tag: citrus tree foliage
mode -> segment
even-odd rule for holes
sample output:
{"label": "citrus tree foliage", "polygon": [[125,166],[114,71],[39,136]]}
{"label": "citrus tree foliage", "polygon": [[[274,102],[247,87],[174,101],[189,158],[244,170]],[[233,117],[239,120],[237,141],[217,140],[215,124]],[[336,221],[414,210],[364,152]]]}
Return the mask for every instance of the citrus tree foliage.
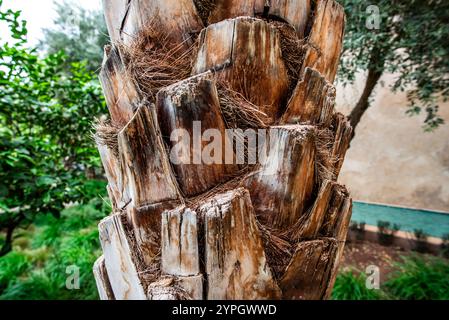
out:
{"label": "citrus tree foliage", "polygon": [[85,63],[72,63],[68,71],[65,66],[66,57],[64,53],[60,52],[40,58],[35,49],[29,49],[26,41],[27,31],[25,22],[20,20],[20,13],[2,9],[2,1],[0,0],[0,23],[7,24],[10,31],[8,38],[0,39],[0,230],[3,234],[3,245],[0,249],[0,256],[11,250],[11,242],[14,229],[32,221],[36,214],[43,213],[59,214],[66,204],[79,199],[84,191],[85,172],[88,168],[99,165],[98,155],[91,138],[91,121],[95,115],[101,114],[104,109],[100,86],[94,75],[86,70]]}
{"label": "citrus tree foliage", "polygon": [[105,20],[102,11],[90,11],[83,8],[75,1],[54,2],[56,15],[52,28],[44,29],[44,37],[38,46],[44,51],[51,54],[64,50],[67,55],[66,60],[69,63],[73,62],[86,61],[87,67],[90,71],[97,71],[101,65],[103,54],[103,48],[109,41],[108,33]]}
{"label": "citrus tree foliage", "polygon": [[418,114],[423,111],[426,113],[425,128],[431,130],[444,122],[438,115],[438,101],[442,98],[445,102],[449,96],[449,2],[445,0],[373,0],[368,2],[364,0],[339,0],[345,8],[347,19],[346,31],[342,61],[339,72],[340,79],[345,83],[354,81],[356,72],[367,71],[373,74],[393,73],[397,76],[391,88],[394,91],[406,91],[409,102],[408,114]]}

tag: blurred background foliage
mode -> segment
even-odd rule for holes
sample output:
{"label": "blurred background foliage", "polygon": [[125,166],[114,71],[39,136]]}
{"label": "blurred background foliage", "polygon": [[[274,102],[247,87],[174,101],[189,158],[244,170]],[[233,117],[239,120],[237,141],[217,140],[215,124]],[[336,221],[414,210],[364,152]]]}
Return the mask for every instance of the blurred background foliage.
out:
{"label": "blurred background foliage", "polygon": [[[26,22],[20,18],[20,13],[4,9],[0,0],[0,23],[8,26],[10,34],[0,36],[0,299],[98,299],[91,266],[100,254],[97,223],[110,212],[99,156],[91,136],[92,120],[107,113],[98,79],[96,74],[103,58],[103,47],[108,41],[105,23],[101,12],[86,11],[73,1],[56,2],[57,17],[53,28],[44,30],[44,36],[38,47],[32,49],[27,42]],[[382,12],[382,19],[390,28],[367,34],[363,18],[365,1],[346,0],[341,2],[349,12],[346,38],[340,80],[351,82],[358,71],[397,72],[401,75],[393,90],[404,90],[412,83],[418,84],[417,89],[410,92],[411,112],[416,113],[420,111],[417,101],[423,102],[422,106],[429,115],[426,122],[430,129],[440,124],[435,99],[437,95],[447,96],[447,38],[449,29],[441,27],[441,21],[446,21],[444,1],[434,2],[442,9],[430,11],[423,5],[425,1],[412,1],[416,6],[403,1],[373,1],[387,10]],[[449,299],[449,265],[440,258],[417,257],[399,262],[394,273],[382,286],[382,290],[368,290],[365,285],[366,277],[356,270],[343,271],[338,277],[333,294],[333,299]],[[80,290],[66,289],[66,268],[72,265],[80,267]],[[438,21],[434,25],[427,23],[415,24],[418,10],[430,21]],[[402,56],[396,49],[408,54],[405,65],[396,63]],[[393,32],[400,32],[401,37],[390,37]],[[384,57],[371,63],[380,53]],[[430,35],[425,42],[424,34]]]}
{"label": "blurred background foliage", "polygon": [[338,75],[339,80],[346,84],[355,82],[357,73],[363,72],[367,73],[364,89],[358,102],[354,107],[349,117],[354,130],[363,115],[370,106],[370,102],[377,85],[382,84],[380,80],[383,74],[387,73],[396,74],[396,79],[390,88],[393,92],[402,91],[407,93],[409,107],[407,111],[409,115],[425,114],[424,129],[430,131],[445,123],[439,114],[439,101],[447,101],[449,97],[449,35],[449,2],[445,0],[372,0],[368,2],[364,0],[340,0],[339,2],[344,6],[347,20],[342,58],[339,68]]}
{"label": "blurred background foliage", "polygon": [[[87,15],[81,10],[79,14],[87,23],[71,24],[72,32],[61,38],[56,31],[46,33],[48,47],[41,51],[28,45],[26,22],[20,19],[20,13],[4,9],[0,0],[0,22],[8,27],[10,34],[1,36],[0,43],[0,299],[89,299],[97,297],[92,271],[92,265],[99,253],[97,226],[99,220],[109,213],[108,202],[102,199],[106,197],[99,156],[91,136],[92,120],[107,112],[93,63],[97,65],[99,60],[92,61],[91,56],[100,54],[98,32],[86,35],[84,28],[95,28],[94,15]],[[73,264],[80,268],[81,290],[66,290],[66,268]],[[76,35],[98,39],[87,42],[97,51],[93,52],[83,43],[83,55],[71,56],[61,49],[69,48],[71,42],[79,41]],[[63,8],[59,6],[59,15],[66,15]],[[60,16],[58,26],[65,23]]]}
{"label": "blurred background foliage", "polygon": [[447,262],[441,258],[414,254],[395,263],[395,269],[381,285],[379,289],[368,289],[366,285],[367,277],[364,272],[357,270],[343,270],[338,276],[332,294],[334,300],[398,300],[449,300],[449,267]]}

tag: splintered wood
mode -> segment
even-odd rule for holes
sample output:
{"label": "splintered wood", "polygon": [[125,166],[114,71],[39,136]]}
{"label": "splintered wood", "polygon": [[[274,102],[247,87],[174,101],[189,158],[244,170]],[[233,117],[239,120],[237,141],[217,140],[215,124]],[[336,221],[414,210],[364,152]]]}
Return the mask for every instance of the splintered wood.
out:
{"label": "splintered wood", "polygon": [[203,299],[203,277],[200,273],[200,261],[198,241],[198,227],[197,216],[195,212],[185,207],[180,207],[172,210],[166,211],[162,214],[162,218],[161,269],[162,273],[172,277],[174,285],[183,290],[186,295],[191,299],[198,300]]}
{"label": "splintered wood", "polygon": [[285,102],[288,89],[288,74],[282,56],[280,44],[280,36],[276,28],[263,20],[244,17],[228,20],[211,25],[202,31],[199,37],[199,52],[193,68],[192,74],[202,73],[211,69],[216,70],[218,78],[228,83],[232,89],[240,93],[247,99],[270,117],[273,123],[278,114],[280,106]]}
{"label": "splintered wood", "polygon": [[146,300],[146,295],[141,281],[138,275],[138,269],[135,263],[134,256],[138,253],[133,251],[122,221],[122,215],[116,214],[106,218],[99,224],[100,240],[104,256],[106,269],[115,299],[120,300]]}
{"label": "splintered wood", "polygon": [[128,178],[130,194],[134,205],[138,207],[165,201],[174,200],[179,198],[179,194],[174,177],[171,173],[170,165],[158,127],[154,107],[149,107],[143,106],[138,109],[133,118],[122,131],[118,134],[119,149],[122,156],[122,164]]}
{"label": "splintered wood", "polygon": [[167,0],[159,1],[127,0],[104,0],[103,5],[109,34],[113,43],[122,42],[126,45],[131,44],[135,38],[137,34],[152,22],[157,22],[158,26],[167,36],[173,43],[183,43],[194,42],[191,38],[190,33],[198,32],[204,27],[191,0]]}
{"label": "splintered wood", "polygon": [[101,300],[113,300],[290,299],[326,299],[330,297],[344,248],[352,210],[352,201],[346,188],[337,181],[352,135],[351,125],[343,115],[335,112],[335,88],[333,84],[341,52],[345,19],[342,7],[332,0],[102,0],[111,43],[106,49],[100,77],[111,120],[98,122],[95,138],[105,171],[113,213],[98,224],[103,255],[95,263],[93,271]]}
{"label": "splintered wood", "polygon": [[247,190],[241,188],[236,190],[217,195],[212,199],[200,206],[199,211],[204,222],[205,270],[207,274],[207,298],[220,300],[251,299],[272,299],[280,297],[280,291],[272,276],[270,269],[267,263],[259,230],[257,226],[254,210]]}
{"label": "splintered wood", "polygon": [[301,242],[298,245],[290,263],[280,283],[284,299],[316,300],[323,299],[326,292],[336,258],[337,248],[337,242],[335,239],[323,238],[324,239]]}
{"label": "splintered wood", "polygon": [[302,69],[303,71],[307,67],[312,67],[318,71],[331,83],[333,83],[336,75],[341,53],[344,33],[345,19],[344,8],[334,0],[317,0],[313,23],[308,39],[308,45]]}
{"label": "splintered wood", "polygon": [[310,202],[314,186],[314,169],[315,147],[313,138],[314,128],[310,126],[293,126],[286,126],[272,127],[260,157],[261,167],[244,181],[244,186],[250,190],[253,204],[259,219],[265,224],[273,228],[284,228],[295,223],[303,213]]}
{"label": "splintered wood", "polygon": [[[163,135],[170,140],[171,151],[170,157],[180,188],[185,196],[191,196],[198,195],[227,180],[238,168],[235,164],[226,165],[226,150],[224,153],[222,147],[229,143],[225,131],[226,127],[221,113],[220,104],[216,87],[209,74],[197,76],[180,82],[160,91],[157,97],[157,105],[159,121]],[[208,145],[213,142],[212,147],[208,152]]]}
{"label": "splintered wood", "polygon": [[108,274],[106,269],[104,256],[100,256],[102,257],[98,258],[94,265],[93,270],[94,275],[99,294],[100,300],[115,300],[115,298],[111,285]]}
{"label": "splintered wood", "polygon": [[132,117],[140,100],[137,90],[127,70],[120,51],[116,46],[107,46],[105,49],[105,55],[104,60],[99,77],[102,88],[111,117],[114,122],[122,126],[126,125],[127,123]]}
{"label": "splintered wood", "polygon": [[178,201],[181,197],[168,158],[156,120],[157,118],[155,108],[142,106],[136,112],[132,119],[118,135],[118,139],[121,163],[121,168],[126,176],[132,203],[127,209],[130,220],[134,228],[136,239],[146,264],[151,264],[158,251],[160,235],[160,213],[174,202]]}
{"label": "splintered wood", "polygon": [[198,246],[197,223],[196,213],[187,208],[180,208],[173,210],[164,212],[162,216],[162,262],[161,269],[163,273],[180,276],[191,276],[199,274],[199,259]]}
{"label": "splintered wood", "polygon": [[288,102],[286,111],[281,119],[281,123],[288,124],[299,124],[299,123],[320,125],[324,127],[329,127],[331,123],[335,104],[335,88],[317,71],[310,68],[306,68],[303,78],[298,84],[295,89],[292,96]]}
{"label": "splintered wood", "polygon": [[107,146],[97,142],[97,147],[99,151],[100,156],[108,183],[108,191],[114,210],[120,210],[124,208],[128,205],[130,201],[130,197],[127,186],[126,176],[122,173],[119,160],[112,149]]}

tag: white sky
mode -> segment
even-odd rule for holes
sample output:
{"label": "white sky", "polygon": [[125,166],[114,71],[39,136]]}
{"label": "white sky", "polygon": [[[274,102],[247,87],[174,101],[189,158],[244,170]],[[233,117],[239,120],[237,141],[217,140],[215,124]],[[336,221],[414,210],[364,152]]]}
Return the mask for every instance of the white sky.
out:
{"label": "white sky", "polygon": [[[42,29],[51,27],[53,23],[53,19],[55,18],[54,3],[57,2],[63,2],[63,0],[3,0],[3,7],[7,9],[12,9],[16,11],[21,10],[22,12],[21,17],[28,22],[27,23],[29,44],[35,46],[42,37]],[[101,8],[101,0],[73,0],[86,9],[97,9]],[[0,32],[3,34],[5,28],[0,28]]]}

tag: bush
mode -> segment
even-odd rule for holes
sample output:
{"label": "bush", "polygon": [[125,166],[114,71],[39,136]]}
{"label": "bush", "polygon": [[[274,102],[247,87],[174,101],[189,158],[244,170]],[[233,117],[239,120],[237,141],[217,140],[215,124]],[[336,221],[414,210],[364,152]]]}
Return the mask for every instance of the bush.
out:
{"label": "bush", "polygon": [[361,222],[359,223],[355,222],[351,222],[350,226],[350,230],[354,232],[356,240],[361,241],[363,241],[365,237],[365,226],[366,226],[365,222]]}
{"label": "bush", "polygon": [[[110,205],[99,198],[95,198],[84,205],[76,205],[64,210],[59,219],[51,215],[41,215],[36,222],[36,227],[30,229],[23,232],[23,238],[29,238],[29,247],[21,249],[15,246],[15,250],[4,257],[0,258],[0,299],[16,300],[21,299],[33,300],[52,299],[76,300],[87,299],[98,299],[96,286],[92,271],[92,267],[96,259],[100,254],[100,248],[97,225],[99,221],[110,212]],[[80,290],[67,290],[66,285],[67,276],[66,268],[73,265],[77,266],[79,270]]]}
{"label": "bush", "polygon": [[445,234],[442,239],[443,240],[441,246],[441,253],[443,257],[448,258],[449,258],[449,234]]}
{"label": "bush", "polygon": [[362,273],[354,274],[357,272],[352,270],[340,273],[337,277],[335,285],[332,294],[332,300],[377,300],[382,298],[384,296],[380,290],[372,289],[368,289],[366,286],[366,276]]}
{"label": "bush", "polygon": [[380,219],[377,223],[378,229],[378,240],[381,245],[388,246],[392,245],[394,241],[394,237],[396,232],[400,230],[400,226],[396,224],[395,223],[391,229],[390,226],[390,222],[386,221],[380,221]]}
{"label": "bush", "polygon": [[18,252],[11,252],[0,259],[0,292],[5,288],[6,288],[10,280],[17,278],[23,274],[23,273],[29,269],[30,265],[29,259],[27,258],[25,254]]}
{"label": "bush", "polygon": [[428,234],[426,233],[421,229],[415,229],[414,232],[415,243],[414,246],[413,250],[414,250],[421,253],[425,253],[429,252],[428,244],[427,242]]}
{"label": "bush", "polygon": [[436,258],[432,257],[422,258],[415,256],[411,256],[396,265],[397,269],[389,280],[384,284],[390,293],[398,299],[419,300],[445,300],[449,299],[449,263],[441,258]]}

